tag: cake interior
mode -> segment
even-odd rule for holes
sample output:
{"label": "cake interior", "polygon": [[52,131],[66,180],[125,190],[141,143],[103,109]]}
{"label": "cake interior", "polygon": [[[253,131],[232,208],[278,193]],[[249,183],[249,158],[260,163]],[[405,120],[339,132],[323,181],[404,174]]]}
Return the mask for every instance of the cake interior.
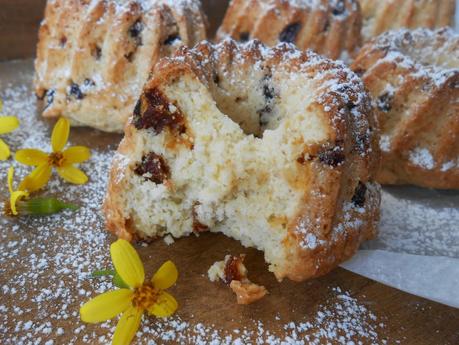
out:
{"label": "cake interior", "polygon": [[[244,245],[258,248],[263,251],[271,270],[275,270],[275,264],[286,257],[284,244],[287,234],[287,228],[291,226],[304,203],[303,199],[308,186],[308,166],[297,161],[302,154],[302,147],[327,140],[328,132],[313,100],[314,80],[275,72],[267,74],[263,68],[252,68],[249,76],[234,75],[230,78],[217,78],[212,85],[206,86],[195,78],[187,74],[162,86],[159,91],[169,102],[169,110],[181,112],[184,116],[187,130],[182,136],[192,145],[171,144],[172,134],[166,130],[156,135],[151,129],[139,130],[133,139],[136,151],[127,176],[128,192],[124,195],[125,211],[135,228],[143,237],[154,237],[170,234],[176,238],[206,230],[219,232],[238,240]],[[141,169],[142,175],[134,172],[150,153],[160,158],[168,177],[168,182],[153,183],[151,174]]]}

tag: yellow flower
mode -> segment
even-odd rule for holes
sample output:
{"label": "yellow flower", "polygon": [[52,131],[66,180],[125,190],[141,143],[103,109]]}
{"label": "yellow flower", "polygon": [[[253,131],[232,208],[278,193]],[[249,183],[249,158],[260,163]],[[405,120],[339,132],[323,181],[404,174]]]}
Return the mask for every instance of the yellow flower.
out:
{"label": "yellow flower", "polygon": [[[19,121],[16,117],[12,116],[4,116],[0,117],[0,134],[5,134],[14,131],[18,126],[19,128]],[[7,144],[1,139],[0,140],[0,160],[6,160],[10,155],[10,150]],[[3,104],[1,100],[0,101],[0,112],[1,112],[3,108]]]}
{"label": "yellow flower", "polygon": [[176,311],[178,304],[173,296],[164,291],[176,283],[178,272],[176,267],[172,261],[165,262],[158,270],[150,281],[145,281],[144,267],[136,251],[128,241],[119,239],[110,246],[111,257],[116,271],[129,288],[123,288],[103,293],[83,305],[80,309],[81,320],[88,323],[96,323],[108,320],[122,313],[118,323],[112,340],[112,344],[129,344],[138,330],[142,316],[145,311],[157,317],[168,317]]}
{"label": "yellow flower", "polygon": [[28,176],[30,181],[27,190],[31,192],[41,189],[47,184],[51,176],[53,167],[55,167],[59,175],[65,180],[71,183],[78,184],[83,184],[87,182],[88,178],[83,171],[73,166],[90,158],[90,151],[87,147],[81,146],[75,146],[62,151],[67,143],[70,129],[69,121],[62,116],[57,122],[53,129],[51,139],[52,149],[52,153],[49,154],[37,149],[26,149],[18,150],[15,155],[15,159],[23,164],[36,167]]}
{"label": "yellow flower", "polygon": [[20,190],[14,190],[13,188],[13,184],[14,168],[11,166],[8,171],[8,175],[7,179],[9,192],[10,194],[9,203],[7,202],[5,203],[4,208],[4,212],[6,215],[13,216],[17,216],[18,214],[17,210],[16,205],[21,199],[26,198],[30,195],[27,191]]}

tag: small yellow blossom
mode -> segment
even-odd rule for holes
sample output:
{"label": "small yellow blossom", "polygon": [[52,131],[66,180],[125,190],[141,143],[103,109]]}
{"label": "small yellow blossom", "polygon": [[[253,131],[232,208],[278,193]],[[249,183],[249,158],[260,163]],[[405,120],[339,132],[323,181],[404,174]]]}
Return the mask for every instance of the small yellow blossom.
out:
{"label": "small yellow blossom", "polygon": [[26,177],[19,185],[18,189],[14,190],[13,186],[14,168],[11,166],[8,171],[8,176],[7,181],[10,195],[9,200],[5,200],[3,209],[5,215],[10,216],[26,215],[43,216],[49,215],[68,209],[73,210],[77,210],[78,206],[73,204],[64,202],[58,199],[51,197],[47,197],[29,198],[29,194],[28,190],[31,182],[29,177]]}
{"label": "small yellow blossom", "polygon": [[5,202],[4,208],[4,212],[6,215],[13,216],[17,216],[18,212],[16,206],[17,203],[24,198],[26,198],[30,195],[27,191],[21,190],[14,190],[13,188],[13,184],[14,168],[11,166],[8,171],[7,181],[8,183],[8,187],[10,195],[9,202]]}
{"label": "small yellow blossom", "polygon": [[[0,134],[5,134],[13,131],[17,128],[19,127],[19,121],[16,117],[12,116],[1,116],[0,119]],[[7,144],[1,139],[0,140],[0,160],[6,160],[10,155],[10,150]],[[1,112],[3,108],[3,104],[1,100],[0,101],[0,112]]]}
{"label": "small yellow blossom", "polygon": [[178,277],[178,272],[174,263],[170,261],[165,262],[158,270],[150,281],[145,281],[144,267],[136,251],[128,241],[119,239],[110,246],[111,257],[116,271],[124,282],[130,288],[123,288],[103,293],[83,305],[80,309],[81,320],[88,323],[96,323],[108,320],[122,313],[113,336],[112,343],[116,345],[121,344],[129,344],[132,340],[140,325],[142,316],[145,311],[157,317],[168,317],[176,311],[178,304],[174,297],[164,290],[174,285]]}
{"label": "small yellow blossom", "polygon": [[84,146],[74,146],[62,151],[67,143],[70,129],[69,121],[61,116],[54,127],[51,138],[52,149],[52,153],[49,154],[37,149],[26,149],[18,150],[15,155],[15,159],[19,162],[23,164],[37,167],[28,175],[29,179],[28,191],[31,192],[41,189],[47,184],[51,176],[53,167],[55,167],[59,175],[68,182],[75,184],[83,184],[87,182],[88,178],[84,172],[73,166],[90,158],[90,150]]}

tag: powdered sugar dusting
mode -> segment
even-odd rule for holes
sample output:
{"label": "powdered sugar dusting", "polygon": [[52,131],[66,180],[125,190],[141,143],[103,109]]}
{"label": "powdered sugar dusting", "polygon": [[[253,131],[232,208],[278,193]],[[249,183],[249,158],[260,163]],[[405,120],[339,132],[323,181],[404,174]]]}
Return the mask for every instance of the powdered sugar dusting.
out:
{"label": "powdered sugar dusting", "polygon": [[425,169],[433,169],[435,166],[435,161],[432,155],[427,148],[416,148],[409,153],[409,161],[413,164],[417,166],[421,167]]}
{"label": "powdered sugar dusting", "polygon": [[405,188],[402,194],[397,188],[384,188],[382,196],[380,229],[378,239],[363,244],[363,248],[380,249],[422,255],[446,256],[459,258],[459,233],[456,226],[459,222],[459,195],[448,192],[410,188]]}
{"label": "powdered sugar dusting", "polygon": [[280,331],[282,335],[269,331],[263,323],[254,319],[252,325],[243,325],[239,328],[231,331],[217,329],[211,326],[200,323],[194,324],[175,317],[167,321],[154,324],[143,323],[141,333],[153,335],[157,342],[149,342],[149,344],[159,344],[172,342],[183,343],[191,343],[199,345],[210,344],[262,344],[279,345],[296,344],[300,345],[311,344],[320,344],[333,342],[335,344],[387,344],[389,340],[382,338],[377,334],[385,328],[384,323],[378,322],[378,318],[365,306],[361,304],[347,292],[338,287],[333,287],[331,291],[333,297],[324,304],[318,307],[315,314],[296,322],[284,320],[277,314],[272,318],[281,324]]}

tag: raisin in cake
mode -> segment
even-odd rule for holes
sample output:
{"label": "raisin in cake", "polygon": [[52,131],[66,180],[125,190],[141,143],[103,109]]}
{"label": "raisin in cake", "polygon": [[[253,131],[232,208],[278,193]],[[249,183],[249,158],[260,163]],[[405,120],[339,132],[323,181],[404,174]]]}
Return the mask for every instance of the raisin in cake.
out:
{"label": "raisin in cake", "polygon": [[456,0],[360,0],[363,22],[363,28],[362,32],[364,39],[368,40],[370,38],[376,36],[392,29],[407,28],[413,29],[423,27],[430,28],[434,28],[452,25],[454,20]]}
{"label": "raisin in cake", "polygon": [[204,42],[191,49],[183,48],[172,58],[161,59],[152,78],[146,83],[112,165],[104,208],[108,228],[118,236],[127,239],[156,237],[170,234],[176,238],[205,231],[219,232],[264,251],[265,258],[278,279],[286,277],[297,281],[324,274],[353,255],[362,241],[374,237],[379,213],[380,192],[373,175],[379,162],[378,138],[369,99],[359,78],[342,64],[328,60],[310,51],[301,52],[289,44],[281,44],[270,50],[257,41],[240,44],[228,39],[217,45]]}
{"label": "raisin in cake", "polygon": [[37,50],[35,84],[36,93],[40,98],[44,98],[44,107],[43,116],[48,117],[64,116],[70,119],[74,125],[84,125],[107,131],[121,131],[132,110],[152,67],[161,57],[171,55],[180,45],[193,45],[206,37],[205,28],[206,19],[202,13],[199,0],[130,0],[108,1],[101,0],[79,1],[49,0],[46,7],[45,16],[40,28]]}
{"label": "raisin in cake", "polygon": [[352,66],[357,73],[361,74],[364,82],[374,100],[381,131],[382,166],[378,176],[378,181],[384,184],[412,184],[430,188],[459,189],[459,36],[450,29],[441,29],[434,31],[426,29],[419,29],[412,31],[402,29],[386,33],[369,42],[361,51]]}
{"label": "raisin in cake", "polygon": [[309,48],[319,53],[335,59],[341,56],[352,55],[360,44],[361,16],[357,0],[297,0],[293,1],[277,0],[232,0],[217,34],[217,40],[221,40],[229,36],[236,40],[245,41],[253,38],[258,39],[264,43],[271,46],[279,42],[287,42],[294,43],[301,49]]}

